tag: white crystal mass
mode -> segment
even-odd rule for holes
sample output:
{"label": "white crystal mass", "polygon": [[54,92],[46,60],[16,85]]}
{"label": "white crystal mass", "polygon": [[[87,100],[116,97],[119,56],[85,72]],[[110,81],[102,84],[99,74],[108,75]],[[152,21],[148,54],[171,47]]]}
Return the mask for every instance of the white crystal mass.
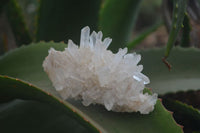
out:
{"label": "white crystal mass", "polygon": [[44,70],[48,75],[54,86],[64,99],[71,98],[82,99],[82,103],[86,106],[93,104],[100,104],[104,105],[106,109],[118,112],[136,112],[138,111],[142,114],[147,114],[153,110],[157,100],[157,94],[148,95],[147,93],[143,94],[144,86],[149,83],[149,79],[141,73],[143,66],[141,65],[137,65],[141,58],[140,55],[135,53],[127,54],[127,48],[121,49],[115,54],[108,50],[107,49],[112,40],[109,38],[105,38],[102,42],[102,33],[101,31],[97,33],[93,31],[91,35],[89,27],[84,27],[81,31],[80,47],[76,46],[70,39],[68,42],[68,47],[63,51],[57,51],[52,48],[49,50],[49,54],[46,58],[43,63]]}

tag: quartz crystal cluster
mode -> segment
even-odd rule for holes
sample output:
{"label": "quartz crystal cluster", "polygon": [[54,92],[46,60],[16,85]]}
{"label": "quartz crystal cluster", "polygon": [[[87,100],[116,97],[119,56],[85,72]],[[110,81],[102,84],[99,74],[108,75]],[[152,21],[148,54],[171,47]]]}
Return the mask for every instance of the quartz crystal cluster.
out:
{"label": "quartz crystal cluster", "polygon": [[84,27],[81,31],[80,47],[76,45],[70,40],[68,42],[68,47],[63,51],[57,51],[52,48],[49,50],[49,54],[46,58],[43,63],[44,70],[48,75],[54,86],[64,99],[71,98],[82,99],[82,103],[86,106],[93,104],[100,104],[104,105],[106,109],[118,112],[136,112],[138,111],[142,114],[147,114],[153,110],[157,100],[157,94],[150,95],[146,93],[144,95],[143,91],[146,83],[149,83],[149,79],[141,73],[143,66],[141,65],[137,65],[141,58],[140,54],[133,53],[127,54],[127,48],[121,49],[115,54],[108,50],[107,49],[112,40],[109,38],[105,38],[102,42],[102,33],[101,31],[97,33],[93,31],[91,35],[89,27]]}

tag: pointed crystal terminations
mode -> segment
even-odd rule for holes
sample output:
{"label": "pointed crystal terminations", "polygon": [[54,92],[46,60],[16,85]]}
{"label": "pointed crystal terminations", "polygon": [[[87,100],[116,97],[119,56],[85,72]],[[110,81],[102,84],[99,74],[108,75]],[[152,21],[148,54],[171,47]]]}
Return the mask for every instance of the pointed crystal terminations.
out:
{"label": "pointed crystal terminations", "polygon": [[86,27],[81,30],[81,34],[80,45],[79,47],[70,40],[68,42],[68,47],[63,51],[57,51],[52,48],[49,50],[49,54],[46,58],[43,63],[44,70],[48,75],[54,86],[64,99],[70,98],[81,99],[83,104],[87,106],[91,104],[100,104],[104,105],[106,109],[118,112],[136,112],[138,111],[142,114],[147,114],[153,110],[157,100],[157,94],[148,95],[147,93],[143,94],[144,86],[150,82],[148,77],[141,73],[143,66],[141,65],[137,65],[141,58],[141,56],[135,53],[127,54],[127,48],[119,49],[119,52],[115,54],[108,50],[107,49],[113,39],[105,38],[102,42],[102,32],[97,33],[93,31],[91,35],[89,27]]}

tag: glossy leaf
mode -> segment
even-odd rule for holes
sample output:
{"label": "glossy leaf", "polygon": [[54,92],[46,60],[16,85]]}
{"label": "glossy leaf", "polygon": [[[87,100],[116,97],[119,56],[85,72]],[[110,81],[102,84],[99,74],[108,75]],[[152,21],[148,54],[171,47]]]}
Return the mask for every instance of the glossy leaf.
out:
{"label": "glossy leaf", "polygon": [[[160,48],[148,50],[144,50],[139,52],[142,56],[141,62],[138,64],[143,64],[144,68],[143,73],[149,77],[151,82],[147,86],[153,89],[153,91],[160,94],[164,94],[170,92],[176,92],[182,90],[194,89],[198,89],[200,85],[199,81],[200,79],[200,73],[199,69],[200,67],[200,63],[197,61],[200,60],[200,50],[193,48],[186,49],[177,47],[172,51],[174,51],[169,59],[172,65],[172,71],[168,71],[168,70],[161,60],[162,55],[164,51],[164,48]],[[48,53],[48,48],[53,47],[58,50],[63,50],[67,45],[63,43],[55,43],[51,42],[47,43],[41,42],[34,46],[33,44],[28,47],[22,47],[11,52],[10,52],[4,56],[0,57],[0,74],[7,75],[23,79],[37,85],[38,87],[47,89],[48,90],[54,92],[51,86],[51,82],[49,80],[42,67],[42,63]],[[36,79],[39,77],[40,80]]]}
{"label": "glossy leaf", "polygon": [[[17,79],[10,78],[8,77],[0,76],[0,102],[1,100],[0,109],[0,115],[1,113],[0,119],[1,131],[8,133],[11,132],[26,132],[30,130],[32,132],[67,132],[75,132],[79,133],[81,132],[85,133],[92,132],[99,132],[99,130],[91,124],[86,116],[81,115],[79,111],[71,105],[66,102],[62,101],[58,98],[36,87],[31,84],[26,83]],[[24,99],[22,100],[12,100],[14,99]]]}
{"label": "glossy leaf", "polygon": [[198,90],[200,85],[200,61],[199,63],[200,57],[200,51],[199,49],[191,48],[186,49],[178,47],[177,47],[172,50],[171,56],[170,54],[169,60],[172,66],[171,70],[170,72],[162,61],[161,58],[165,49],[163,48],[157,48],[148,50],[144,50],[139,52],[142,56],[142,59],[140,63],[143,64],[144,68],[143,73],[147,75],[150,79],[150,84],[146,86],[152,88],[153,92],[157,92],[159,94],[163,94],[171,92],[175,92],[193,89],[194,90]]}
{"label": "glossy leaf", "polygon": [[118,132],[129,133],[135,132],[144,133],[149,132],[147,133],[164,132],[162,133],[174,132],[179,133],[177,132],[182,132],[182,128],[175,124],[175,123],[172,119],[171,113],[166,110],[163,106],[159,100],[158,100],[154,111],[148,115],[142,115],[138,113],[120,113],[110,112],[104,109],[104,107],[96,105],[85,107],[79,102],[70,101],[70,103],[71,103],[88,115],[110,133],[114,133]]}
{"label": "glossy leaf", "polygon": [[[106,131],[110,133],[122,132],[125,133],[139,132],[143,133],[148,131],[149,133],[160,132],[182,132],[182,129],[176,124],[171,115],[163,106],[158,99],[155,109],[151,114],[147,115],[142,115],[138,113],[120,113],[110,112],[106,110],[103,106],[98,105],[86,107],[81,104],[80,101],[68,100],[71,104],[75,106],[81,111],[88,116],[98,124]],[[57,95],[51,85],[51,83],[48,79],[47,75],[43,72],[42,63],[47,54],[48,49],[51,47],[62,50],[67,45],[60,43],[44,43],[40,42],[40,43],[27,46],[16,50],[7,54],[0,59],[0,74],[8,75],[22,79],[30,82],[37,86],[42,88],[48,92],[52,92],[55,95]]]}
{"label": "glossy leaf", "polygon": [[193,108],[193,107],[183,103],[169,99],[163,99],[163,102],[166,107],[170,110],[174,112],[174,114],[173,115],[177,122],[184,126],[184,131],[187,132],[199,131],[200,129],[199,124],[200,126],[200,111],[197,109]]}
{"label": "glossy leaf", "polygon": [[22,79],[31,83],[38,86],[40,88],[46,89],[47,91],[52,93],[56,93],[56,92],[51,85],[51,83],[46,74],[43,70],[42,65],[42,63],[45,58],[48,54],[48,48],[53,47],[57,50],[64,50],[64,48],[68,46],[67,45],[63,43],[57,43],[51,42],[47,43],[43,42],[41,42],[37,44],[32,44],[31,43],[29,47],[22,46],[20,49],[16,49],[12,51],[1,57],[0,58],[0,74],[3,75],[7,75],[13,77]]}

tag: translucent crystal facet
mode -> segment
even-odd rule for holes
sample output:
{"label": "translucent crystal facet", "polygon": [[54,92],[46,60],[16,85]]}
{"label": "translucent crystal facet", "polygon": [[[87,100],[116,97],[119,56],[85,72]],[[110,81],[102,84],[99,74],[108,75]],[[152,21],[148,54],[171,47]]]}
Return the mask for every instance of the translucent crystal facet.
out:
{"label": "translucent crystal facet", "polygon": [[102,41],[103,34],[100,32],[97,33],[93,31],[91,35],[89,27],[86,27],[81,30],[80,47],[79,47],[70,40],[68,42],[68,47],[63,51],[57,51],[52,48],[49,50],[49,54],[46,58],[43,63],[44,70],[48,75],[53,84],[56,89],[64,99],[71,98],[78,99],[82,99],[82,103],[86,106],[93,104],[100,104],[104,105],[106,109],[118,112],[136,112],[138,111],[142,114],[147,114],[153,110],[157,100],[157,94],[148,95],[147,93],[143,94],[144,86],[150,82],[148,77],[141,73],[143,66],[141,65],[137,65],[141,58],[140,54],[132,53],[127,54],[127,48],[119,49],[119,52],[115,54],[108,50],[107,49],[113,39],[106,38]]}

